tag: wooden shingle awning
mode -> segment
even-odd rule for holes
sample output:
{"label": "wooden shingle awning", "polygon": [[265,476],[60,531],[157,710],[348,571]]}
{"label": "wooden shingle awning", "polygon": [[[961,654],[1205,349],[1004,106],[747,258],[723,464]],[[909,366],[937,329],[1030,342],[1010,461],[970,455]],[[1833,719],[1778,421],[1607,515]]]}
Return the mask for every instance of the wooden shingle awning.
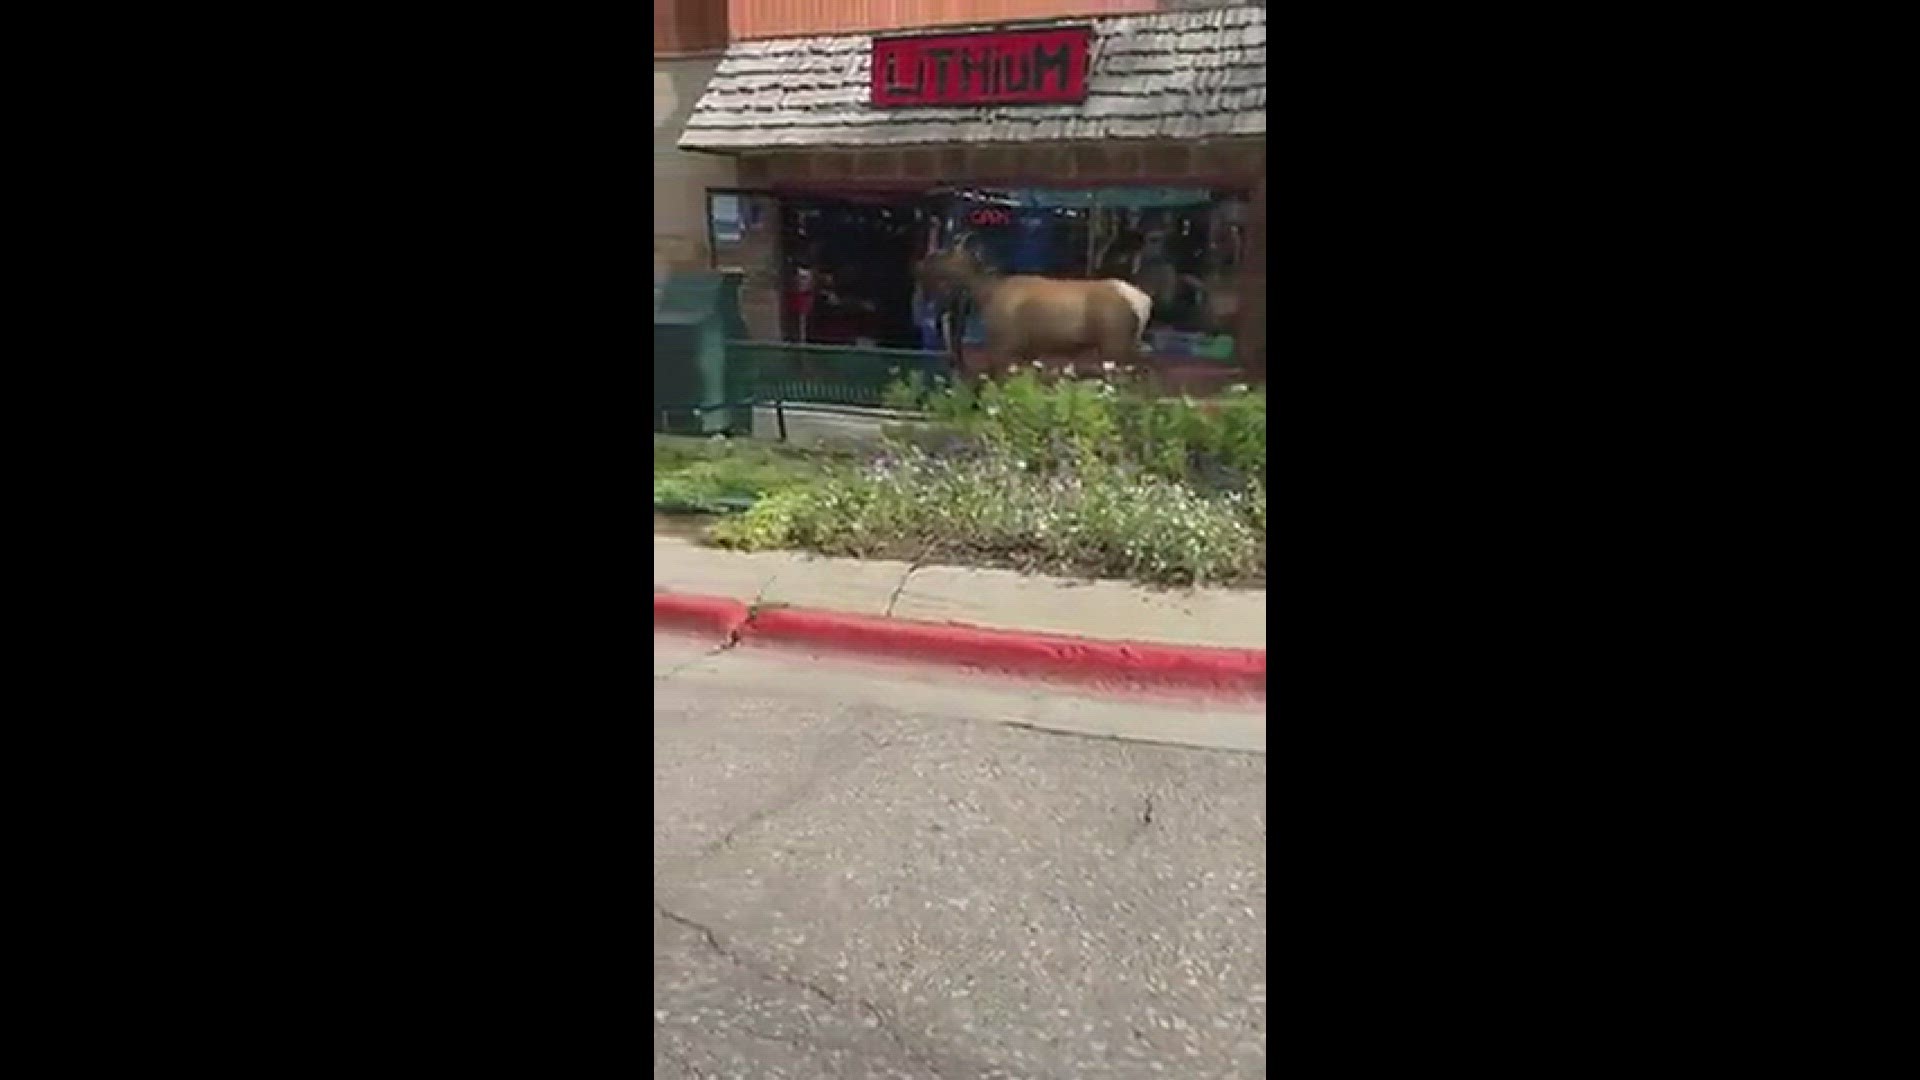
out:
{"label": "wooden shingle awning", "polygon": [[[870,106],[872,34],[740,42],[731,45],[695,107],[677,144],[684,150],[735,151],[821,147],[860,148],[945,144],[1247,137],[1266,134],[1266,8],[1249,6],[1094,19],[1086,101],[1059,105],[1001,105],[947,108],[877,109]],[[1087,19],[1021,24],[1021,29],[1087,24]],[[997,27],[942,27],[941,33],[960,33]]]}

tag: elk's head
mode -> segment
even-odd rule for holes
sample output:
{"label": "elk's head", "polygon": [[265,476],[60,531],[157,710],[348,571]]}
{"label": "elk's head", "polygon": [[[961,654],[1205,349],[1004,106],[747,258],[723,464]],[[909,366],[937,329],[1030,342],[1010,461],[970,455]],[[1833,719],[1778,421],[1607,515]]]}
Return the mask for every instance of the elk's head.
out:
{"label": "elk's head", "polygon": [[943,296],[958,288],[967,288],[975,283],[989,270],[973,244],[971,234],[962,234],[952,244],[924,258],[916,269],[921,284],[935,295]]}

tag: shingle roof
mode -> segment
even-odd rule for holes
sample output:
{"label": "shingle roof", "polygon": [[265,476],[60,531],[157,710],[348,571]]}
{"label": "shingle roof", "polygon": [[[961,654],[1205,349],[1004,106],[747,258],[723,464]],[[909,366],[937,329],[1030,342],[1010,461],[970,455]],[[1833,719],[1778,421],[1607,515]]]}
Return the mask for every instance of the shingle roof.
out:
{"label": "shingle roof", "polygon": [[[1209,137],[1266,134],[1266,10],[1257,6],[1095,19],[1087,100],[1071,105],[880,109],[869,106],[871,34],[739,42],[730,46],[691,115],[678,144],[683,150],[834,146],[863,147],[913,144]],[[1032,26],[1081,24],[1087,20],[1057,20]],[[989,27],[942,27],[943,34]]]}

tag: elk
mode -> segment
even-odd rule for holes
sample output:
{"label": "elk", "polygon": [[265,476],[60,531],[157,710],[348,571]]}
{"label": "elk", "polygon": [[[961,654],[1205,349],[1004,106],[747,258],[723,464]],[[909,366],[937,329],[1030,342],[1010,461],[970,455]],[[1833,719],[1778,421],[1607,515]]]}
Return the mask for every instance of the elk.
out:
{"label": "elk", "polygon": [[[986,364],[999,367],[1025,360],[1075,358],[1092,351],[1098,360],[1129,364],[1136,359],[1152,305],[1151,297],[1132,284],[1118,279],[1076,280],[1027,275],[998,276],[985,265],[970,244],[971,237],[963,236],[953,245],[924,259],[918,269],[923,281],[943,291],[961,287],[972,296],[985,324]],[[965,361],[963,368],[969,375],[982,369],[983,365]]]}

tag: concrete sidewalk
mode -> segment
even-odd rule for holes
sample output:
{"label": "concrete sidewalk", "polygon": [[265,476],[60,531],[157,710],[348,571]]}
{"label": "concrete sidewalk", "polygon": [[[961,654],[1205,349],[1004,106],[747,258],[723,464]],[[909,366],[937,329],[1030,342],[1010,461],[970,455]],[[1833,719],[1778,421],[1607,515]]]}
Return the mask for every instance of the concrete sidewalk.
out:
{"label": "concrete sidewalk", "polygon": [[1033,631],[1108,640],[1265,650],[1265,591],[1214,588],[1163,590],[1110,581],[1086,582],[1000,570],[914,565],[901,561],[827,558],[792,552],[741,553],[705,547],[689,540],[655,535],[655,590],[910,620],[963,623],[991,629]]}

